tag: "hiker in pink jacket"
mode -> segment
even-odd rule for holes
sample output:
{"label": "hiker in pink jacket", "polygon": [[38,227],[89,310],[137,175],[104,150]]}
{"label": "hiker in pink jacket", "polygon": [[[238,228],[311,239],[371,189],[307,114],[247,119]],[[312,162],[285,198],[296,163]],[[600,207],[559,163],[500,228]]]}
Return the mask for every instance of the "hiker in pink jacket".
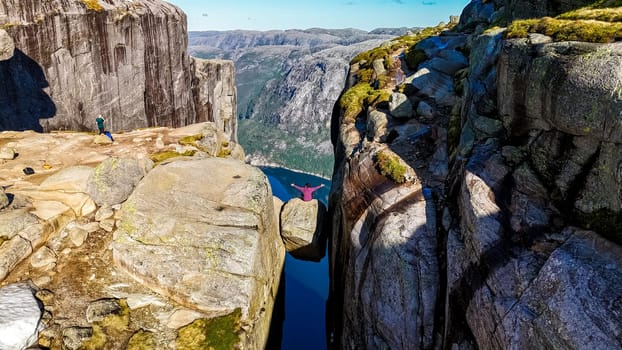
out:
{"label": "hiker in pink jacket", "polygon": [[306,183],[304,187],[302,187],[292,183],[291,186],[295,188],[301,192],[303,201],[311,201],[313,198],[312,193],[313,195],[313,192],[325,186],[324,185],[324,184],[314,187],[310,187],[310,183]]}

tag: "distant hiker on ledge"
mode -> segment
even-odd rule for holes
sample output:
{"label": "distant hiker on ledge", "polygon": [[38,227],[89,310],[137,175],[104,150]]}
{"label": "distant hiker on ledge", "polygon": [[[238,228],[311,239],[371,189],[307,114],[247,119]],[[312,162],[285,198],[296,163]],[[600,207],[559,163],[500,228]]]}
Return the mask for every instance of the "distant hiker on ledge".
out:
{"label": "distant hiker on ledge", "polygon": [[96,119],[97,126],[99,131],[99,134],[103,134],[105,133],[104,120],[102,117],[101,113]]}
{"label": "distant hiker on ledge", "polygon": [[306,183],[304,187],[299,186],[293,183],[290,185],[295,188],[301,192],[303,201],[311,201],[313,198],[312,194],[317,190],[325,186],[324,185],[324,184],[314,187],[310,187],[310,183]]}

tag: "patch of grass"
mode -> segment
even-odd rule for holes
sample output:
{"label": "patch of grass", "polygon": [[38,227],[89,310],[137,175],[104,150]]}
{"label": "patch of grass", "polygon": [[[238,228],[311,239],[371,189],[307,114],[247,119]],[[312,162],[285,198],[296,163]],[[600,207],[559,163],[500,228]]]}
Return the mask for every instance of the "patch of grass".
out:
{"label": "patch of grass", "polygon": [[18,23],[14,23],[8,22],[10,23],[7,23],[0,25],[0,29],[8,29],[19,25]]}
{"label": "patch of grass", "polygon": [[210,319],[199,319],[180,329],[176,341],[177,350],[227,350],[234,349],[241,339],[238,334],[240,327],[241,309],[237,308],[230,314]]}
{"label": "patch of grass", "polygon": [[104,9],[101,5],[100,5],[98,0],[79,0],[88,8],[86,9],[98,12],[105,10]]}
{"label": "patch of grass", "polygon": [[176,157],[183,156],[193,156],[196,151],[192,150],[188,150],[181,153],[179,153],[175,151],[165,151],[157,153],[150,155],[150,159],[157,165],[164,161],[165,160]]}
{"label": "patch of grass", "polygon": [[[380,103],[389,101],[390,96],[390,92],[383,90],[374,90],[369,83],[359,83],[346,91],[341,97],[338,102],[341,109],[343,110],[344,120],[354,121],[359,114],[363,111],[365,106],[376,106]],[[389,78],[387,76],[386,80],[379,79],[379,86],[387,83]]]}
{"label": "patch of grass", "polygon": [[622,37],[622,23],[614,23],[590,20],[565,20],[546,17],[539,19],[531,19],[515,21],[510,25],[505,33],[505,38],[526,38],[528,33],[540,33],[552,37],[554,41],[579,41],[599,43],[603,43],[614,42]]}
{"label": "patch of grass", "polygon": [[383,90],[371,90],[368,94],[364,101],[366,105],[371,106],[376,106],[383,102],[388,102],[390,99],[391,94],[389,91]]}
{"label": "patch of grass", "polygon": [[588,214],[580,212],[578,212],[574,219],[578,219],[580,224],[589,229],[594,230],[604,237],[617,243],[622,245],[622,235],[619,229],[622,225],[622,213],[602,208]]}
{"label": "patch of grass", "polygon": [[131,337],[128,343],[126,350],[151,350],[156,349],[155,337],[153,333],[141,330],[140,330]]}
{"label": "patch of grass", "polygon": [[381,174],[389,178],[397,183],[404,183],[406,180],[406,173],[407,169],[406,165],[401,162],[399,156],[396,155],[389,151],[384,150],[377,153],[376,158],[376,164]]}
{"label": "patch of grass", "polygon": [[371,83],[373,79],[374,74],[374,70],[371,68],[361,68],[363,69],[359,69],[356,73],[356,75],[358,82],[364,82]]}
{"label": "patch of grass", "polygon": [[84,342],[80,348],[82,350],[95,350],[107,348],[107,347],[114,348],[110,346],[124,338],[127,339],[125,334],[129,331],[129,318],[130,320],[129,309],[126,300],[122,299],[118,301],[121,308],[118,314],[112,314],[105,317],[102,321],[96,322],[93,325],[93,336]]}
{"label": "patch of grass", "polygon": [[351,64],[358,63],[362,63],[362,65],[369,68],[376,59],[381,59],[386,60],[386,58],[392,54],[391,47],[384,47],[380,46],[370,50],[366,51],[360,53],[351,60]]}
{"label": "patch of grass", "polygon": [[197,141],[201,140],[203,137],[203,135],[201,134],[197,134],[195,135],[191,135],[183,137],[178,141],[179,144],[184,145],[197,146]]}
{"label": "patch of grass", "polygon": [[415,49],[415,46],[413,45],[406,51],[405,56],[405,61],[410,70],[415,70],[418,68],[419,64],[428,59],[428,58],[424,51],[420,49]]}
{"label": "patch of grass", "polygon": [[564,13],[554,18],[548,17],[533,19],[516,20],[509,25],[507,30],[504,34],[506,38],[524,38],[530,33],[538,33],[550,36],[556,41],[579,41],[601,43],[613,42],[622,39],[622,0],[601,0],[588,6]]}
{"label": "patch of grass", "polygon": [[338,102],[340,107],[344,112],[344,119],[353,121],[363,110],[365,100],[373,90],[369,83],[358,83],[346,91],[341,97]]}
{"label": "patch of grass", "polygon": [[556,18],[560,19],[571,20],[592,20],[608,22],[618,22],[622,21],[622,7],[614,8],[593,8],[587,7],[567,12],[556,17]]}
{"label": "patch of grass", "polygon": [[607,8],[618,7],[622,7],[622,0],[600,0],[595,2],[588,6],[588,7],[593,8]]}
{"label": "patch of grass", "polygon": [[230,155],[231,154],[231,150],[227,148],[221,148],[218,153],[217,156],[217,157],[224,158]]}

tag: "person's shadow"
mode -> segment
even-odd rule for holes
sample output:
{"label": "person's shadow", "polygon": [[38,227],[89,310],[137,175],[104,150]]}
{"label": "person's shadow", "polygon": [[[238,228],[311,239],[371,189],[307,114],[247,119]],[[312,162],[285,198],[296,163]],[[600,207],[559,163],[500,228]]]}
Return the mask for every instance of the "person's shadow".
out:
{"label": "person's shadow", "polygon": [[44,90],[49,84],[40,65],[17,48],[10,60],[0,61],[0,104],[0,131],[12,130],[16,131],[31,130],[43,133],[43,128],[38,119],[53,117],[56,113],[56,107],[52,100]]}

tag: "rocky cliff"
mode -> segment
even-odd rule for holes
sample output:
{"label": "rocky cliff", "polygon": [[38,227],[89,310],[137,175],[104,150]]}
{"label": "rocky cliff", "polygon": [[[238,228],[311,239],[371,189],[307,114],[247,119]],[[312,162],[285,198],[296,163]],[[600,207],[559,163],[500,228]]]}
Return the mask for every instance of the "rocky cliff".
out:
{"label": "rocky cliff", "polygon": [[[329,306],[334,322],[329,328],[332,349],[380,348],[403,349],[606,349],[620,348],[622,331],[622,256],[620,226],[622,180],[619,175],[619,126],[622,113],[622,86],[620,22],[607,14],[619,12],[619,2],[598,2],[582,9],[583,3],[544,1],[473,1],[465,9],[458,24],[451,30],[423,33],[407,43],[393,42],[388,49],[378,48],[352,60],[349,83],[335,107],[332,129],[336,160],[329,210],[333,218],[330,250],[331,292]],[[549,15],[543,19],[511,20]]]}
{"label": "rocky cliff", "polygon": [[[118,349],[163,348],[192,349],[223,348],[262,349],[267,347],[273,309],[284,261],[285,249],[279,233],[278,214],[267,178],[260,170],[243,163],[243,153],[235,143],[224,138],[215,123],[207,122],[180,128],[149,128],[113,134],[114,142],[103,135],[75,132],[36,133],[31,131],[0,133],[1,151],[0,182],[3,189],[0,193],[0,344],[1,349],[23,349],[33,345],[54,349]],[[24,168],[32,169],[28,176]]]}
{"label": "rocky cliff", "polygon": [[2,0],[0,4],[0,29],[6,31],[15,44],[12,58],[0,61],[0,79],[6,83],[0,93],[2,130],[94,130],[94,118],[101,113],[106,120],[106,127],[114,131],[153,126],[182,126],[198,122],[222,120],[228,133],[236,129],[235,108],[236,96],[232,62],[203,62],[188,56],[185,14],[175,6],[158,0],[116,1],[54,1],[32,2],[17,0]]}

